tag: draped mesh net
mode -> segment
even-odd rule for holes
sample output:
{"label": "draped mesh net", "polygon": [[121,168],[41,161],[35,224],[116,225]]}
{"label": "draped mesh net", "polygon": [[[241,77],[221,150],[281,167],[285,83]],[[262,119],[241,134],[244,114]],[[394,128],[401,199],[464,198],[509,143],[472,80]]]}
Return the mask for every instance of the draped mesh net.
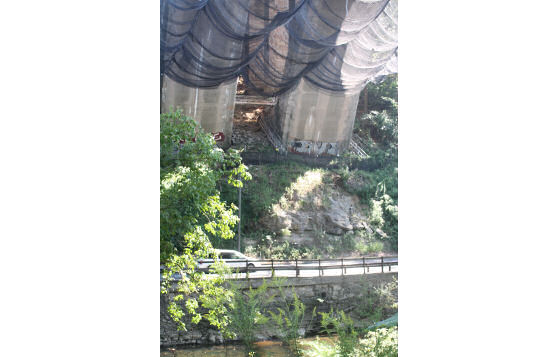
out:
{"label": "draped mesh net", "polygon": [[165,0],[161,0],[161,71],[171,79],[189,87],[209,88],[231,81],[242,75],[249,87],[260,95],[274,96],[282,93],[295,86],[302,77],[313,86],[334,93],[352,93],[360,91],[366,83],[380,81],[384,76],[397,71],[397,0]]}

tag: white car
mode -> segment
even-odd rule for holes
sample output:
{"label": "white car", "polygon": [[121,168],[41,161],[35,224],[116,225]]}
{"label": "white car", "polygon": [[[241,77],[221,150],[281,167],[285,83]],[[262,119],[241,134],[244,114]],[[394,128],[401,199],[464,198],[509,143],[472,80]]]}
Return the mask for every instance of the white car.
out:
{"label": "white car", "polygon": [[[241,268],[245,269],[247,267],[251,268],[260,267],[260,263],[255,259],[246,256],[240,252],[233,250],[224,250],[216,249],[216,253],[219,258],[224,261],[226,265],[232,268]],[[201,269],[208,268],[214,263],[214,259],[199,259],[197,267]]]}

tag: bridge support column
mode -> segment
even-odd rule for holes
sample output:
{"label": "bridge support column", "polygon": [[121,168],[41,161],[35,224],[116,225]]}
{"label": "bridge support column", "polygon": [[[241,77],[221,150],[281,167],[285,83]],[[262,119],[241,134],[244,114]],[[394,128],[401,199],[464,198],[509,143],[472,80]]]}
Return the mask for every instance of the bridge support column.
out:
{"label": "bridge support column", "polygon": [[183,110],[184,114],[193,118],[206,131],[214,134],[218,144],[223,147],[227,147],[231,145],[233,118],[237,85],[237,81],[233,81],[229,83],[224,83],[217,87],[208,89],[187,87],[171,79],[165,75],[163,79],[161,99],[161,112],[168,112],[171,108]]}
{"label": "bridge support column", "polygon": [[281,140],[283,149],[292,152],[313,155],[338,155],[344,152],[349,148],[359,97],[359,93],[349,94],[335,93],[314,87],[303,79],[294,89],[280,96],[278,102],[274,122],[269,125]]}

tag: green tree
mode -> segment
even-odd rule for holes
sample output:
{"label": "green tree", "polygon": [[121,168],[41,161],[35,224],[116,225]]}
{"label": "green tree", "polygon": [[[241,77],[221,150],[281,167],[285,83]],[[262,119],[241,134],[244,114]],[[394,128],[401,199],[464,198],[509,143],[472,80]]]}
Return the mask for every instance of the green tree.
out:
{"label": "green tree", "polygon": [[363,108],[364,112],[362,116],[357,119],[353,131],[364,139],[369,141],[370,146],[377,145],[382,149],[392,147],[389,151],[397,148],[398,134],[398,94],[397,73],[386,77],[382,82],[377,84],[369,83],[362,95],[367,99],[367,107]]}
{"label": "green tree", "polygon": [[[169,312],[181,328],[185,328],[184,320],[187,315],[192,322],[197,323],[204,317],[213,325],[221,327],[226,324],[225,308],[224,301],[229,300],[231,295],[222,285],[225,268],[220,264],[215,264],[212,268],[214,273],[220,273],[215,279],[204,279],[204,273],[195,270],[197,258],[214,256],[213,245],[234,237],[233,227],[239,220],[235,213],[236,207],[221,201],[217,185],[223,179],[227,179],[227,183],[235,187],[242,187],[242,180],[252,179],[237,150],[225,152],[216,146],[212,136],[204,132],[192,119],[187,117],[180,111],[160,115],[160,261],[167,268],[163,274],[162,294],[172,294],[169,305]],[[177,271],[182,275],[179,281],[171,281]],[[201,315],[200,307],[205,308],[207,312]]]}
{"label": "green tree", "polygon": [[[374,228],[376,228],[375,238],[389,243],[389,249],[397,250],[398,226],[398,201],[397,196],[398,184],[397,180],[398,140],[398,77],[396,73],[385,78],[382,82],[377,84],[369,83],[362,95],[368,104],[362,115],[357,118],[354,127],[354,131],[361,139],[363,147],[374,162],[378,164],[379,169],[368,172],[356,171],[352,172],[346,171],[341,173],[344,180],[344,187],[350,192],[357,194],[369,207],[369,217]],[[349,176],[353,176],[352,183],[362,182],[362,184],[353,186],[348,180]]]}
{"label": "green tree", "polygon": [[[235,187],[242,187],[242,180],[250,180],[251,176],[242,162],[238,151],[231,149],[226,152],[216,146],[213,137],[205,132],[191,119],[184,116],[180,111],[161,114],[160,143],[160,239],[161,261],[165,262],[174,254],[183,254],[187,248],[200,249],[196,246],[188,247],[193,241],[183,237],[190,232],[207,238],[214,244],[222,240],[234,238],[233,226],[238,222],[238,217],[233,214],[236,208],[233,204],[229,206],[221,201],[217,185],[223,178],[227,178],[227,183]],[[205,240],[201,239],[198,243],[205,244]],[[196,241],[198,237],[188,237]]]}

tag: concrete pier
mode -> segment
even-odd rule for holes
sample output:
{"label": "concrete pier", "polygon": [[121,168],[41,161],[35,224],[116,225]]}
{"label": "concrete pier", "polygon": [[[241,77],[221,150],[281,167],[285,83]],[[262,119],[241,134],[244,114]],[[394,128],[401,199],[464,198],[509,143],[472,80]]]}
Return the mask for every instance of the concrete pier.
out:
{"label": "concrete pier", "polygon": [[349,148],[359,97],[359,93],[350,94],[340,93],[333,93],[312,86],[303,78],[295,88],[279,97],[274,120],[266,123],[270,128],[280,139],[284,150],[291,152],[313,155],[339,155]]}
{"label": "concrete pier", "polygon": [[231,144],[234,108],[237,85],[237,80],[228,83],[224,83],[216,88],[212,89],[193,88],[185,86],[165,76],[164,76],[162,85],[161,102],[161,112],[169,112],[171,108],[183,110],[184,114],[194,119],[207,132],[213,133],[218,145],[224,147],[229,147]]}

